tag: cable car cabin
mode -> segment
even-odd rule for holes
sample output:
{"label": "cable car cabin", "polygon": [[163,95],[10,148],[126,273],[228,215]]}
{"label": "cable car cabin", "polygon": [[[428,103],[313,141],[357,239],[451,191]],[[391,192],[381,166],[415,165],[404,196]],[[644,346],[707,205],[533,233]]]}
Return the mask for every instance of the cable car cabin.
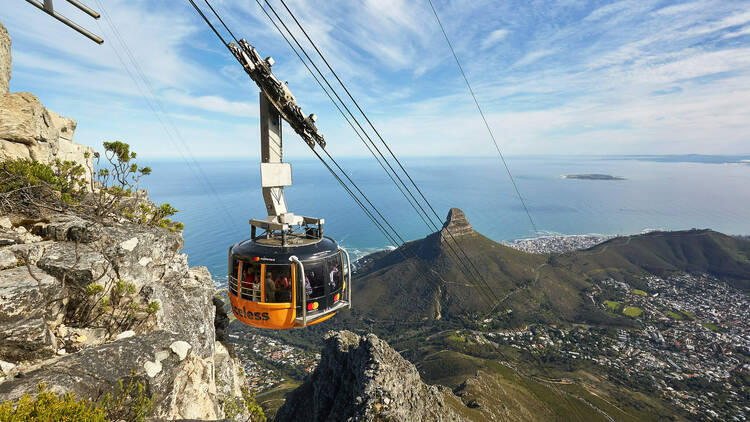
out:
{"label": "cable car cabin", "polygon": [[251,238],[232,246],[229,251],[229,266],[228,291],[234,315],[243,323],[260,328],[278,329],[301,328],[330,319],[340,309],[351,307],[351,263],[347,252],[328,237],[298,238],[296,242],[283,241],[274,237]]}

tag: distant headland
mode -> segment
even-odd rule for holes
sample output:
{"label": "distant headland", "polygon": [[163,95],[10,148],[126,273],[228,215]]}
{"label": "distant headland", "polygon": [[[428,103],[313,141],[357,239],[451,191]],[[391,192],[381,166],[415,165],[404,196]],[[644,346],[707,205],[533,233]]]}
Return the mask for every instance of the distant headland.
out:
{"label": "distant headland", "polygon": [[568,179],[575,179],[596,180],[627,180],[623,177],[615,176],[604,174],[570,174],[568,175],[564,175],[563,178]]}

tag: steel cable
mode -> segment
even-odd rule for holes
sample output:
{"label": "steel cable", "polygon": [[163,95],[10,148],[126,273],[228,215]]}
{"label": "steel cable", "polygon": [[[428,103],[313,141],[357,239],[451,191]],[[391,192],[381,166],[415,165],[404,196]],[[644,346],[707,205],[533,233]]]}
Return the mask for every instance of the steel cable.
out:
{"label": "steel cable", "polygon": [[433,13],[453,56],[463,78],[466,84],[488,132],[511,182],[520,201],[532,227],[537,236],[539,232],[518,187],[506,161],[501,151],[494,135],[473,90],[466,74],[459,60],[451,42],[445,30],[434,6],[432,0],[428,0]]}
{"label": "steel cable", "polygon": [[[362,115],[411,183],[439,221],[440,217],[420,189],[416,184],[409,174],[370,120],[341,80],[330,64],[293,13],[286,4],[285,0],[280,0],[282,4],[305,36],[347,94]],[[478,274],[486,288],[487,288],[496,301],[500,299],[494,292],[482,274],[468,256],[465,251],[456,240],[450,229],[446,226],[444,228],[450,237],[474,271]],[[385,158],[383,158],[399,180],[406,187],[404,183]],[[425,214],[427,214],[408,188],[407,190]],[[428,218],[435,230],[439,230],[432,220]],[[265,0],[273,12],[278,16],[269,2]],[[456,253],[449,241],[445,243]],[[457,261],[461,262],[460,257]]]}

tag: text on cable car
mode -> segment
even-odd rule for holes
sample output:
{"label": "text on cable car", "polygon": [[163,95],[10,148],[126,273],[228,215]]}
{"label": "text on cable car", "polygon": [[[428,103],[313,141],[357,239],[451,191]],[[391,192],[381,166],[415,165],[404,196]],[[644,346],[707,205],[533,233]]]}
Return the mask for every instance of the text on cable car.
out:
{"label": "text on cable car", "polygon": [[265,321],[269,320],[269,316],[268,312],[247,312],[245,308],[240,309],[235,306],[232,306],[232,311],[236,316],[241,317],[248,319],[261,320]]}

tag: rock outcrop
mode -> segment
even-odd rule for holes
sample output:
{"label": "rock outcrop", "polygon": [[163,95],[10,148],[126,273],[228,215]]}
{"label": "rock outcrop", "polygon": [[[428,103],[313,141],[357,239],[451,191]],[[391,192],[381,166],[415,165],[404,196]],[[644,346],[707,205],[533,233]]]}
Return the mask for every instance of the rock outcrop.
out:
{"label": "rock outcrop", "polygon": [[[204,267],[189,268],[186,255],[180,253],[183,243],[181,234],[158,228],[126,223],[98,223],[75,216],[59,214],[50,216],[41,221],[17,220],[15,225],[6,217],[0,219],[0,237],[4,242],[0,249],[0,264],[7,260],[0,273],[0,400],[14,400],[28,392],[34,392],[38,382],[45,382],[53,392],[73,391],[80,397],[96,399],[118,387],[120,380],[132,375],[145,384],[155,403],[152,416],[169,420],[182,418],[213,419],[225,416],[224,404],[241,398],[242,368],[221,343],[216,341],[216,322],[225,330],[224,310],[216,311],[215,289],[210,275]],[[82,317],[90,301],[76,292],[85,291],[95,285],[109,286],[121,281],[132,286],[136,304],[158,303],[158,310],[138,323],[119,325],[103,320],[92,323]],[[231,414],[239,419],[246,415],[233,404]]]}
{"label": "rock outcrop", "polygon": [[[0,161],[20,158],[30,159],[49,164],[58,159],[62,161],[74,161],[82,164],[88,168],[92,168],[93,150],[89,147],[74,143],[73,138],[77,123],[72,119],[63,117],[45,108],[36,96],[29,92],[9,93],[9,84],[11,73],[11,39],[1,22],[0,24]],[[91,176],[87,172],[84,176],[89,182]]]}
{"label": "rock outcrop", "polygon": [[465,213],[461,209],[455,208],[451,208],[449,212],[442,228],[439,232],[441,242],[448,240],[452,240],[450,236],[456,237],[476,233],[466,217]]}
{"label": "rock outcrop", "polygon": [[58,393],[75,392],[78,397],[99,398],[109,393],[116,397],[119,393],[119,381],[134,379],[145,385],[147,390],[156,392],[152,417],[170,419],[192,418],[197,419],[216,419],[219,412],[217,405],[215,384],[209,382],[213,374],[213,360],[202,358],[195,353],[190,345],[181,340],[181,335],[159,330],[145,335],[124,338],[93,348],[89,348],[53,361],[45,362],[26,372],[24,376],[0,384],[0,397],[7,400],[16,400],[27,393],[34,394],[39,383],[45,383],[51,391]]}
{"label": "rock outcrop", "polygon": [[[0,272],[0,351],[0,359],[7,361],[16,361],[52,357],[57,351],[57,343],[52,330],[58,327],[62,322],[64,299],[62,292],[54,278],[38,269],[28,269],[24,266],[15,266]],[[16,260],[15,254],[12,259]]]}
{"label": "rock outcrop", "polygon": [[0,21],[0,95],[5,94],[9,92],[9,83],[11,76],[11,66],[12,62],[11,55],[11,38],[7,31]]}
{"label": "rock outcrop", "polygon": [[0,160],[8,160],[20,158],[34,160],[45,163],[52,163],[57,159],[64,161],[73,161],[81,163],[87,168],[92,168],[93,162],[93,149],[73,142],[76,123],[73,119],[63,117],[45,108],[37,97],[30,92],[0,94]]}
{"label": "rock outcrop", "polygon": [[449,402],[458,402],[457,398],[447,389],[427,385],[423,383],[415,366],[404,359],[385,342],[373,334],[362,336],[346,331],[328,333],[326,337],[320,363],[313,373],[307,377],[302,385],[287,395],[285,403],[276,414],[275,421],[462,421],[461,417],[450,407]]}
{"label": "rock outcrop", "polygon": [[[39,382],[55,393],[74,392],[77,397],[93,400],[120,393],[120,383],[137,382],[144,387],[144,393],[153,400],[153,410],[148,416],[149,420],[214,420],[225,418],[247,421],[249,416],[242,400],[243,369],[220,340],[226,340],[227,317],[206,267],[189,268],[181,233],[148,225],[75,215],[50,213],[37,220],[25,215],[0,215],[0,402],[17,400],[25,394],[36,395]],[[0,161],[19,158],[51,163],[56,160],[76,162],[91,169],[93,149],[72,142],[76,123],[44,108],[37,97],[29,93],[7,93],[10,74],[10,39],[0,23]],[[138,201],[148,201],[145,192],[139,192]]]}

